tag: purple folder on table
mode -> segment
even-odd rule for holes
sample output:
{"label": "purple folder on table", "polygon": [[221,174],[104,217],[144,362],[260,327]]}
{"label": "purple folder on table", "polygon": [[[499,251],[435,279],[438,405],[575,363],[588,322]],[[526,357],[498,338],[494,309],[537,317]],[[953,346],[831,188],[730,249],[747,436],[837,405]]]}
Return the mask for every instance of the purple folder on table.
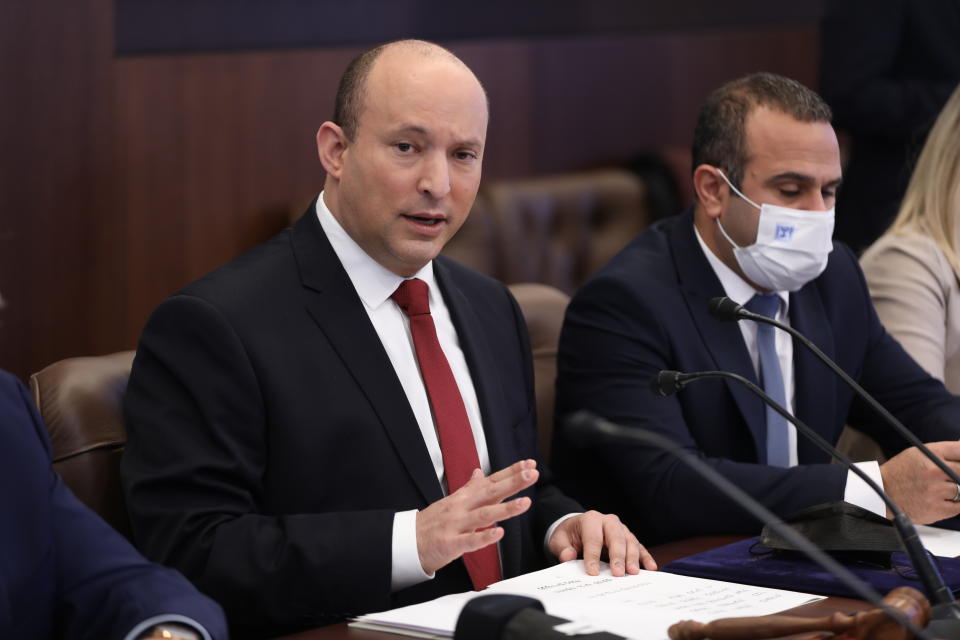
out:
{"label": "purple folder on table", "polygon": [[[859,597],[844,586],[841,582],[812,561],[795,552],[773,552],[759,545],[759,537],[754,537],[677,560],[665,566],[662,570],[674,574],[819,594],[855,598]],[[898,552],[892,555],[891,567],[887,568],[875,564],[840,560],[848,569],[882,594],[900,586],[911,586],[923,592],[923,587],[913,570],[906,555]],[[934,557],[945,582],[956,593],[960,592],[960,559]]]}

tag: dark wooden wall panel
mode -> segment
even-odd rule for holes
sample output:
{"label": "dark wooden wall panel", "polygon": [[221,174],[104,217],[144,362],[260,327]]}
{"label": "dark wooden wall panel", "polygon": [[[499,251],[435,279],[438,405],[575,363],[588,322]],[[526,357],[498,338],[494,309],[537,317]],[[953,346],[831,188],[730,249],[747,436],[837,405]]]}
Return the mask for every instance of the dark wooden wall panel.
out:
{"label": "dark wooden wall panel", "polygon": [[[150,311],[169,293],[282,228],[292,211],[303,207],[323,184],[313,140],[316,129],[330,114],[338,75],[360,46],[296,50],[153,56],[114,56],[110,2],[72,3],[62,0],[54,3],[5,3],[0,18],[0,82],[5,95],[0,131],[4,151],[0,176],[0,290],[10,307],[0,314],[0,366],[24,376],[52,361],[72,355],[101,353],[132,347]],[[763,67],[815,84],[817,38],[814,24],[610,36],[526,38],[447,42],[477,73],[488,89],[492,104],[484,179],[496,179],[579,169],[622,160],[639,151],[688,145],[695,112],[706,93],[726,79]]]}
{"label": "dark wooden wall panel", "polygon": [[46,2],[3,2],[0,15],[0,90],[3,94],[0,127],[0,289],[9,306],[0,313],[0,365],[22,376],[43,365],[66,356],[110,350],[123,344],[118,335],[124,321],[124,287],[120,285],[123,263],[119,252],[122,224],[113,205],[112,107],[110,62],[113,58],[111,1],[95,0],[79,3],[68,0],[53,0]]}
{"label": "dark wooden wall panel", "polygon": [[485,0],[481,2],[452,2],[444,0],[246,0],[241,3],[234,0],[116,0],[116,50],[124,54],[212,52],[361,45],[415,36],[429,40],[490,40],[504,38],[605,37],[686,29],[762,27],[815,23],[823,11],[823,0],[788,3],[765,0],[672,0],[668,2],[639,2],[631,0]]}
{"label": "dark wooden wall panel", "polygon": [[123,332],[132,345],[149,311],[165,296],[197,276],[226,261],[285,226],[291,209],[306,204],[322,183],[322,174],[312,141],[317,127],[328,115],[336,82],[353,52],[292,52],[284,53],[232,54],[121,59],[116,65],[116,93],[117,179],[122,188],[119,205],[129,213],[126,244],[138,258],[131,261],[126,275],[131,319]]}

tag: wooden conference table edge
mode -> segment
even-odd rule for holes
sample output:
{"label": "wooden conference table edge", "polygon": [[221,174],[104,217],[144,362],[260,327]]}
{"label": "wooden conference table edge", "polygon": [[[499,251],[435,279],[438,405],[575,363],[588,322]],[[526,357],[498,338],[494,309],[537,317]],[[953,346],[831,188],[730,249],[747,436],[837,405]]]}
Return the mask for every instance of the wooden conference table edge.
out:
{"label": "wooden conference table edge", "polygon": [[[698,537],[654,546],[649,549],[661,567],[677,559],[741,540],[745,536],[718,536]],[[339,623],[288,636],[284,636],[281,640],[387,640],[391,638],[402,638],[403,636],[348,627],[347,623]],[[854,612],[869,608],[868,604],[862,600],[829,596],[827,599],[793,609],[783,613],[806,617],[822,617],[837,611]]]}

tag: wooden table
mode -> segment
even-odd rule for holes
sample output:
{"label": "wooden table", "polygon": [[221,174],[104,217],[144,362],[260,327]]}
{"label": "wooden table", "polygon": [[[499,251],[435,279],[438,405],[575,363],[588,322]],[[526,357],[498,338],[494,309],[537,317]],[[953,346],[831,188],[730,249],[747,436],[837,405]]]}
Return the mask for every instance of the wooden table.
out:
{"label": "wooden table", "polygon": [[[744,536],[711,536],[690,539],[651,547],[650,551],[661,567],[675,560],[703,551],[741,540]],[[284,640],[384,640],[402,638],[402,636],[352,628],[345,623],[340,623],[284,637]],[[861,600],[837,597],[830,598],[789,610],[789,614],[807,617],[822,617],[838,611],[851,613],[869,608],[869,604]]]}

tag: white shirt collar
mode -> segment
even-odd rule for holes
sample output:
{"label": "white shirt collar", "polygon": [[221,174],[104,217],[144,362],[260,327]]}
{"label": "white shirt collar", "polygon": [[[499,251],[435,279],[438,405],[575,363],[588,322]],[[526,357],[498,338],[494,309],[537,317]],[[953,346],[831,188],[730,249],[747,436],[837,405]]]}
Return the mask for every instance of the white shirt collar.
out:
{"label": "white shirt collar", "polygon": [[[359,296],[368,309],[374,310],[387,301],[404,279],[381,265],[362,249],[344,229],[325,204],[323,191],[317,198],[316,212],[321,226]],[[435,302],[438,294],[432,260],[411,277],[422,279],[429,287],[431,307]]]}
{"label": "white shirt collar", "polygon": [[[727,297],[743,307],[758,291],[718,258],[706,244],[695,225],[694,230],[698,242],[710,265],[720,282]],[[789,291],[778,291],[774,292],[780,297],[781,303],[778,318],[787,317],[789,300]]]}

